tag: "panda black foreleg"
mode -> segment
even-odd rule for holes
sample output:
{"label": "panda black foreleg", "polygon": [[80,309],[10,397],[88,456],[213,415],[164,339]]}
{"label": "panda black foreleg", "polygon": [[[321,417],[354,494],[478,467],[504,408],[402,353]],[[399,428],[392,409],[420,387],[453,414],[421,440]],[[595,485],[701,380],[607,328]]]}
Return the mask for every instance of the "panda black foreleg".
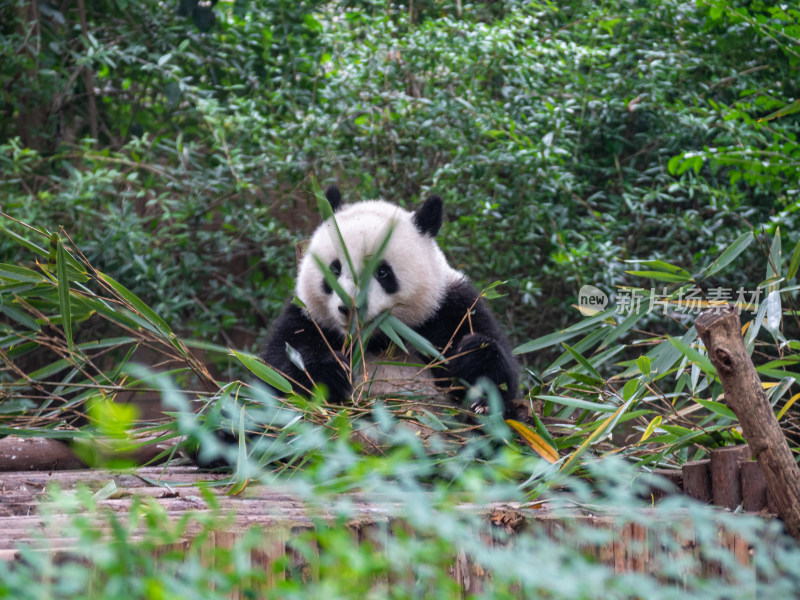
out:
{"label": "panda black foreleg", "polygon": [[[327,388],[330,401],[340,403],[350,397],[351,387],[347,360],[335,348],[341,345],[341,335],[316,326],[297,305],[289,304],[276,321],[270,334],[262,356],[266,363],[292,380],[292,385],[295,392],[303,394],[312,389],[315,384],[322,384]],[[287,345],[299,354],[301,366],[292,360]]]}
{"label": "panda black foreleg", "polygon": [[350,398],[352,391],[347,358],[339,352],[332,353],[325,347],[326,352],[317,352],[305,363],[307,375],[317,384],[322,384],[327,388],[329,401],[333,403],[342,403]]}
{"label": "panda black foreleg", "polygon": [[[509,403],[514,397],[516,390],[516,373],[515,364],[507,348],[504,340],[497,340],[488,335],[480,333],[473,333],[463,336],[449,356],[446,370],[451,378],[463,381],[472,386],[481,378],[485,378],[493,382],[498,388],[504,403],[504,412],[508,411]],[[483,397],[472,405],[471,409],[480,414],[488,412],[488,398]]]}
{"label": "panda black foreleg", "polygon": [[[340,336],[323,328],[316,327],[300,308],[288,303],[273,325],[261,356],[268,365],[289,379],[295,392],[301,394],[308,394],[316,383],[327,386],[330,401],[340,403],[350,397],[351,389],[346,360],[333,349],[341,346],[342,340]],[[221,421],[213,424],[218,427],[213,433],[221,444],[228,447],[238,445],[238,433],[229,427],[219,428],[223,422],[238,421],[235,413],[223,409]],[[209,468],[235,465],[229,455],[206,459],[198,449],[193,457],[199,466]],[[247,431],[257,431],[258,423],[251,420],[247,423]],[[300,359],[291,360],[287,344],[299,354]],[[247,439],[252,441],[258,436],[248,434]]]}

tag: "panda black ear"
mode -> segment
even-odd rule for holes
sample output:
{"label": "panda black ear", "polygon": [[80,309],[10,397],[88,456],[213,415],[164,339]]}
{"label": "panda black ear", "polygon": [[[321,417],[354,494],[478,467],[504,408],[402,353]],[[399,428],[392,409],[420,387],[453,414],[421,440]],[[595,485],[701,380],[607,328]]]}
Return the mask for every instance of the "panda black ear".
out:
{"label": "panda black ear", "polygon": [[442,224],[443,216],[443,202],[440,196],[436,195],[429,196],[421,208],[414,212],[413,219],[414,224],[419,231],[424,235],[432,237],[436,236]]}
{"label": "panda black ear", "polygon": [[333,211],[336,212],[340,207],[342,203],[342,199],[341,194],[339,190],[335,185],[331,185],[325,192],[326,197]]}

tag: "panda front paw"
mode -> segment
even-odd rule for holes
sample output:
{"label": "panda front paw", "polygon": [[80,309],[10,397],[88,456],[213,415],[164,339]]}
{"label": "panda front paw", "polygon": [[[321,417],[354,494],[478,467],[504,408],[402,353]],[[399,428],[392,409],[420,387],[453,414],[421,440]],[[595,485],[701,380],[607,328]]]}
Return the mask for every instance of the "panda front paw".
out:
{"label": "panda front paw", "polygon": [[497,360],[498,350],[494,341],[485,335],[477,334],[469,334],[464,337],[457,346],[453,356],[449,361],[449,369],[453,377],[460,378],[473,384],[480,376],[485,374],[490,363]]}
{"label": "panda front paw", "polygon": [[480,400],[475,402],[470,406],[470,410],[476,414],[481,415],[488,414],[489,408],[485,399]]}
{"label": "panda front paw", "polygon": [[307,364],[307,371],[314,383],[324,385],[328,391],[328,400],[332,403],[341,403],[350,398],[352,390],[349,363],[342,353],[337,352],[333,354],[328,353],[325,357],[311,364]]}
{"label": "panda front paw", "polygon": [[[497,341],[488,336],[480,334],[469,334],[460,341],[448,362],[449,376],[473,386],[479,379],[484,378],[492,382],[499,390],[504,404],[508,402],[507,397],[512,374],[507,358]],[[470,409],[478,415],[487,415],[490,411],[488,392],[484,389],[472,388],[471,394],[480,393],[478,398],[466,396],[471,400]]]}

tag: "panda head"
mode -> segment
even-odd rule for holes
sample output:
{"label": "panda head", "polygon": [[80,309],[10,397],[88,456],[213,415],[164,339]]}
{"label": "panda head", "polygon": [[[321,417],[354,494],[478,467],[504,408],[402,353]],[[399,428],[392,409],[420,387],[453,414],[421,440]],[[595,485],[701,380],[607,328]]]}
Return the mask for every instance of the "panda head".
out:
{"label": "panda head", "polygon": [[[411,327],[419,326],[435,314],[450,284],[463,278],[462,274],[449,266],[435,239],[442,222],[442,199],[437,196],[430,196],[421,208],[413,213],[381,200],[365,201],[343,206],[338,188],[332,187],[325,193],[335,214],[321,224],[312,236],[299,268],[296,295],[303,302],[310,317],[320,325],[341,332],[347,331],[350,308],[326,282],[315,256],[337,277],[339,285],[354,299],[364,285],[368,285],[366,322],[387,311]],[[360,281],[365,266],[379,251],[388,235],[388,242],[375,272],[369,281]],[[342,239],[356,272],[354,277],[342,246]]]}

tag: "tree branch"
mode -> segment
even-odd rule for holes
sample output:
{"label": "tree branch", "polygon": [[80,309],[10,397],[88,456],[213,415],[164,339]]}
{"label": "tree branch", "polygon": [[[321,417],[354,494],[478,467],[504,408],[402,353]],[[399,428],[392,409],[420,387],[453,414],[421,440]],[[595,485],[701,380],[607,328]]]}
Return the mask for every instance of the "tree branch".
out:
{"label": "tree branch", "polygon": [[744,344],[738,312],[734,306],[704,310],[695,321],[695,326],[707,349],[710,360],[716,369],[723,386],[727,404],[736,414],[755,458],[763,470],[767,487],[775,502],[776,509],[788,532],[796,539],[800,539],[800,472],[764,392],[762,384]]}

